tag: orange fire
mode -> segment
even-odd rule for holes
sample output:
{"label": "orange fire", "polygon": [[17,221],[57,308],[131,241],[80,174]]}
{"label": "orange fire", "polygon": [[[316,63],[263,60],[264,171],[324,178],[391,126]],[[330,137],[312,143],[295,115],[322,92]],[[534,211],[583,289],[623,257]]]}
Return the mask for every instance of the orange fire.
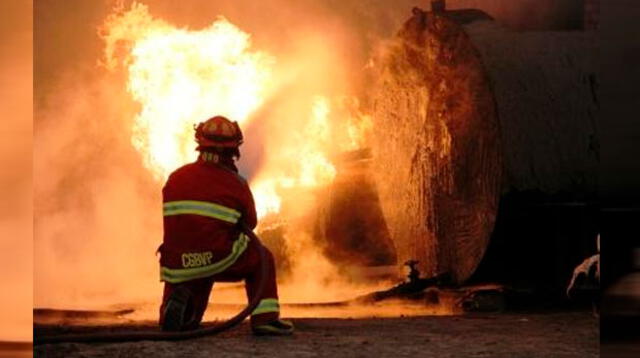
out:
{"label": "orange fire", "polygon": [[279,213],[282,199],[279,190],[295,188],[312,188],[330,183],[335,175],[335,168],[328,160],[324,150],[329,144],[329,135],[328,115],[330,110],[328,100],[324,97],[319,96],[313,99],[312,107],[307,115],[307,121],[301,132],[294,131],[287,136],[282,145],[267,148],[268,156],[265,164],[262,170],[251,184],[256,201],[257,209],[259,217],[263,217],[269,214]]}
{"label": "orange fire", "polygon": [[[140,112],[136,115],[131,142],[142,156],[145,165],[158,181],[164,181],[172,170],[195,159],[194,124],[214,115],[224,115],[238,122],[244,130],[255,118],[251,116],[274,94],[277,84],[274,78],[275,57],[265,52],[252,49],[249,35],[221,16],[205,29],[197,30],[180,29],[150,15],[147,6],[135,2],[128,11],[117,11],[106,20],[103,30],[103,37],[105,41],[106,66],[112,70],[123,64],[128,74],[127,89],[134,100],[140,104]],[[335,175],[335,169],[328,159],[327,151],[330,128],[329,124],[330,102],[325,96],[315,96],[307,113],[299,116],[298,125],[290,129],[290,135],[278,137],[287,139],[266,148],[264,163],[251,184],[254,194],[259,217],[279,212],[281,203],[280,191],[284,188],[299,187],[313,187],[329,183]]]}
{"label": "orange fire", "polygon": [[194,159],[195,145],[193,138],[193,125],[216,114],[228,116],[243,125],[268,96],[272,79],[273,58],[267,54],[250,50],[250,37],[225,19],[221,17],[208,27],[199,31],[191,31],[177,28],[161,20],[153,18],[145,5],[134,3],[129,11],[115,14],[108,18],[105,24],[105,33],[107,66],[112,69],[119,63],[124,64],[129,72],[127,88],[133,99],[142,105],[133,129],[132,143],[144,158],[145,164],[158,180],[165,179],[172,170]]}

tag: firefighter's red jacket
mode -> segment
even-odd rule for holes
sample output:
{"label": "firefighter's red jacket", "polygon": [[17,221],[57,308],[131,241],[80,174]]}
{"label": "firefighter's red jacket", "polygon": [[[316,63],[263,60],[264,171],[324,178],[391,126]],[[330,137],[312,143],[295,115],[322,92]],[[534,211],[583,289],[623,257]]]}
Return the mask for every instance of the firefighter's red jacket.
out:
{"label": "firefighter's red jacket", "polygon": [[201,156],[197,161],[179,168],[170,175],[163,189],[164,237],[160,250],[161,280],[174,283],[187,281],[220,273],[233,264],[246,248],[249,239],[238,231],[236,223],[241,220],[252,230],[257,222],[255,204],[249,187],[246,181],[234,171],[218,164],[203,160]]}

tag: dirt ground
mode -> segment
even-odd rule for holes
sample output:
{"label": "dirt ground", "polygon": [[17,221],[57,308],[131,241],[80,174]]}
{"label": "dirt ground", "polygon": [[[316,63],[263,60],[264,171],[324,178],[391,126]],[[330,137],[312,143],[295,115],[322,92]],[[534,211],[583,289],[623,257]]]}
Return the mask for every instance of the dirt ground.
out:
{"label": "dirt ground", "polygon": [[[155,358],[166,357],[326,357],[499,357],[512,358],[545,357],[561,358],[576,357],[584,358],[600,356],[598,320],[588,312],[555,312],[551,313],[523,313],[477,314],[458,316],[433,316],[359,319],[294,319],[298,331],[291,337],[253,337],[246,323],[237,328],[215,336],[180,342],[139,342],[112,344],[79,344],[69,343],[35,346],[34,357],[151,357]],[[63,331],[89,331],[114,329],[114,327],[74,327],[36,326],[36,335],[59,333]]]}

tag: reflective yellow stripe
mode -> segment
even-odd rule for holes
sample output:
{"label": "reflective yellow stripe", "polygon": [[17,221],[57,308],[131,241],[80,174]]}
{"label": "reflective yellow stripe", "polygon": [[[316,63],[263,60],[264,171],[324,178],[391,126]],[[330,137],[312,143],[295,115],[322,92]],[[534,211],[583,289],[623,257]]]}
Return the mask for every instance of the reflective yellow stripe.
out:
{"label": "reflective yellow stripe", "polygon": [[235,224],[241,216],[241,213],[233,209],[217,204],[209,202],[188,200],[184,200],[182,201],[177,201],[167,202],[163,204],[163,210],[164,216],[169,216],[187,214],[199,215],[214,218]]}
{"label": "reflective yellow stripe", "polygon": [[271,299],[262,299],[256,308],[252,313],[252,315],[256,315],[266,313],[275,312],[279,312],[279,303],[277,299],[269,298]]}
{"label": "reflective yellow stripe", "polygon": [[213,264],[194,268],[176,269],[172,269],[165,267],[161,267],[161,280],[170,283],[178,283],[205,277],[211,276],[224,271],[236,262],[239,257],[246,249],[248,245],[249,239],[246,235],[240,233],[240,236],[234,243],[232,247],[232,251],[229,256]]}

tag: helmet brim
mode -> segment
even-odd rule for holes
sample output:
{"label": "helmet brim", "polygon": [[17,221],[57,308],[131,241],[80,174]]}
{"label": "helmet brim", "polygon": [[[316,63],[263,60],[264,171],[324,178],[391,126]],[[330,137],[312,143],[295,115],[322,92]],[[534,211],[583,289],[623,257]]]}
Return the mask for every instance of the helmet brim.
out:
{"label": "helmet brim", "polygon": [[198,149],[203,148],[235,148],[239,147],[242,143],[242,141],[233,140],[225,141],[215,141],[204,138],[201,138],[198,142]]}

